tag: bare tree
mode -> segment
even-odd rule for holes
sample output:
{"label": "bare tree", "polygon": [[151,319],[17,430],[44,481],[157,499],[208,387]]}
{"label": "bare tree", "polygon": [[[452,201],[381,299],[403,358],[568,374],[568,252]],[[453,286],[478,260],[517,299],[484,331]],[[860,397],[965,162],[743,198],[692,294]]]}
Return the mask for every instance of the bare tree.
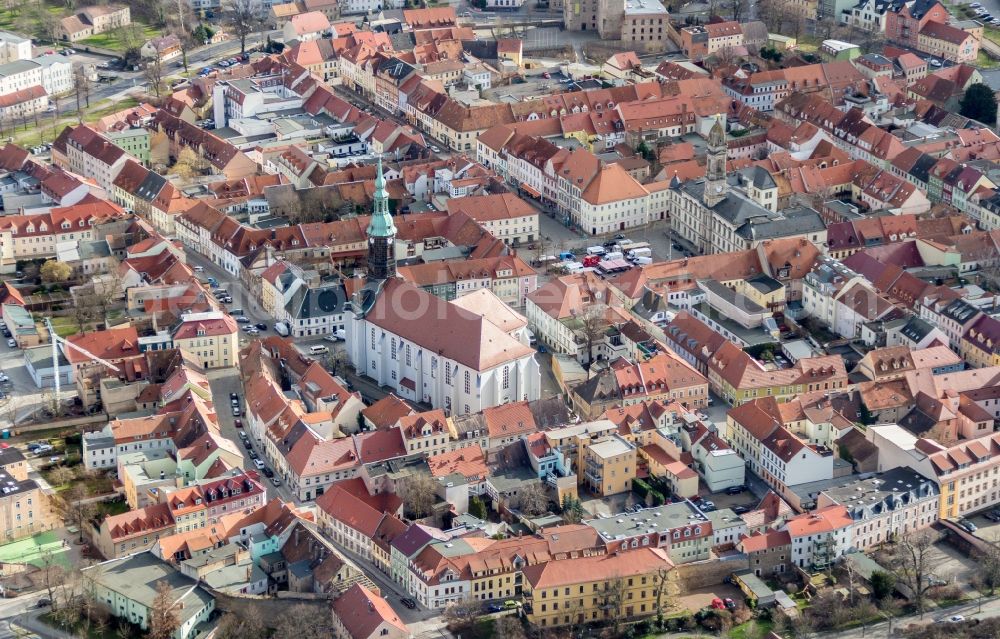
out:
{"label": "bare tree", "polygon": [[454,602],[447,606],[442,615],[449,627],[458,630],[471,627],[480,616],[482,609],[482,604],[470,597],[465,598]]}
{"label": "bare tree", "polygon": [[52,483],[58,486],[61,486],[69,483],[75,479],[75,474],[70,468],[60,465],[50,471],[49,476]]}
{"label": "bare tree", "polygon": [[732,20],[738,22],[742,22],[748,15],[752,3],[751,0],[731,0]]}
{"label": "bare tree", "polygon": [[895,547],[891,565],[892,571],[898,582],[908,587],[912,592],[913,601],[922,617],[925,611],[927,594],[934,586],[932,577],[936,566],[941,562],[942,558],[940,551],[935,547],[933,538],[928,532],[915,532],[902,537]]}
{"label": "bare tree", "polygon": [[429,475],[423,474],[417,474],[408,478],[399,488],[399,495],[403,501],[407,512],[417,519],[428,516],[433,512],[433,508],[437,498],[438,483]]}
{"label": "bare tree", "polygon": [[231,28],[233,32],[240,40],[240,44],[241,54],[246,52],[246,43],[247,37],[259,29],[263,21],[263,17],[261,13],[261,3],[257,0],[234,0],[231,7],[232,11],[231,17],[232,21]]}
{"label": "bare tree", "polygon": [[594,360],[593,348],[598,343],[607,327],[607,322],[605,316],[606,307],[602,304],[597,303],[589,306],[581,313],[578,315],[579,331],[585,343],[587,360],[586,363],[591,364]]}
{"label": "bare tree", "polygon": [[156,594],[150,608],[148,624],[149,628],[147,635],[148,639],[171,639],[180,625],[180,622],[170,586],[164,579],[156,583]]}
{"label": "bare tree", "polygon": [[55,499],[55,503],[64,521],[78,529],[78,539],[82,544],[84,531],[95,511],[94,505],[85,501],[87,494],[85,486],[82,482],[74,484]]}
{"label": "bare tree", "polygon": [[40,568],[41,582],[54,611],[58,610],[60,604],[56,601],[55,594],[58,588],[65,581],[65,572],[63,568],[55,559],[54,554],[49,550],[45,550],[41,557],[41,564]]}
{"label": "bare tree", "polygon": [[79,332],[84,332],[88,326],[92,323],[96,316],[95,309],[87,297],[75,300],[73,307],[69,310]]}
{"label": "bare tree", "polygon": [[328,369],[334,376],[341,372],[342,368],[347,366],[349,362],[349,358],[345,350],[333,350],[325,356],[325,363]]}
{"label": "bare tree", "polygon": [[272,639],[327,639],[333,635],[332,617],[330,613],[318,613],[318,609],[304,604],[299,604],[290,608],[281,618],[272,635]]}
{"label": "bare tree", "polygon": [[769,32],[781,32],[786,15],[784,9],[782,0],[759,0],[757,4],[757,16],[768,28]]}
{"label": "bare tree", "polygon": [[77,111],[78,121],[82,122],[82,103],[89,109],[90,87],[90,82],[83,67],[77,67],[74,71],[73,80]]}
{"label": "bare tree", "polygon": [[977,577],[979,581],[979,590],[985,594],[992,596],[1000,585],[1000,549],[993,543],[986,544],[984,549],[976,552],[973,557],[979,565]]}
{"label": "bare tree", "polygon": [[493,636],[497,639],[526,639],[526,636],[523,625],[517,616],[508,616],[497,617],[494,624],[494,632]]}
{"label": "bare tree", "polygon": [[155,55],[151,58],[144,60],[143,65],[143,76],[150,85],[152,90],[157,98],[161,97],[161,92],[163,80],[163,67],[159,55]]}
{"label": "bare tree", "polygon": [[256,607],[248,607],[238,615],[230,612],[223,615],[219,623],[216,635],[218,639],[264,639],[267,635],[267,628],[261,615]]}
{"label": "bare tree", "polygon": [[664,610],[673,607],[673,603],[670,601],[667,590],[671,579],[672,573],[671,566],[664,566],[657,569],[654,579],[654,588],[656,603],[658,624],[663,625]]}
{"label": "bare tree", "polygon": [[612,624],[612,636],[619,636],[619,632],[624,615],[623,605],[625,598],[625,585],[623,580],[619,577],[613,577],[605,581],[598,594],[600,608],[604,611],[605,618],[610,620]]}
{"label": "bare tree", "polygon": [[524,515],[530,517],[539,515],[548,511],[548,498],[544,487],[541,482],[535,482],[524,486],[518,491],[518,508]]}
{"label": "bare tree", "polygon": [[19,31],[33,35],[41,40],[52,42],[57,40],[59,24],[58,18],[48,10],[44,2],[23,3],[24,9],[15,23]]}
{"label": "bare tree", "polygon": [[114,33],[121,44],[123,51],[122,59],[131,64],[136,64],[141,62],[141,48],[145,42],[145,35],[141,26],[137,23],[133,23],[119,27]]}

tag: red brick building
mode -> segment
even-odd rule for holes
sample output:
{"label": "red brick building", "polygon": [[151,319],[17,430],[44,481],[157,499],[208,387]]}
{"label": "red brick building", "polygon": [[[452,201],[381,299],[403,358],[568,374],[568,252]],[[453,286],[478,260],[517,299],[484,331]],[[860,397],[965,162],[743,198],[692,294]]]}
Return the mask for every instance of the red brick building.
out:
{"label": "red brick building", "polygon": [[930,22],[948,24],[949,14],[942,4],[936,0],[917,0],[902,5],[897,11],[889,10],[886,14],[886,39],[914,49],[918,49],[918,35],[923,27]]}

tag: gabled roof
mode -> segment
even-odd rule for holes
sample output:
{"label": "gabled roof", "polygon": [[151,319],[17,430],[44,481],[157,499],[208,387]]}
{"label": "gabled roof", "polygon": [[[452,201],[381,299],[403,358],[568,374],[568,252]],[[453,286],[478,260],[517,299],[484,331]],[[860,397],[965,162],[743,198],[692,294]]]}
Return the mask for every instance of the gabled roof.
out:
{"label": "gabled roof", "polygon": [[410,636],[410,631],[386,600],[370,591],[361,584],[355,584],[337,598],[333,604],[333,613],[340,620],[350,639],[368,639],[375,636],[376,631],[385,626],[393,627],[405,636]]}

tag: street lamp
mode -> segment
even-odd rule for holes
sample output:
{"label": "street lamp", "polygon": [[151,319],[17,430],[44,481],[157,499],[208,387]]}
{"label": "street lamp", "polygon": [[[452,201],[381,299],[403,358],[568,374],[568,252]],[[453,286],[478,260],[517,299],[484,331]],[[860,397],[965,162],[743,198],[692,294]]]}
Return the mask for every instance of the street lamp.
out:
{"label": "street lamp", "polygon": [[888,622],[888,630],[886,636],[887,638],[891,638],[892,632],[892,616],[887,613],[883,611],[878,611],[880,615],[884,617]]}

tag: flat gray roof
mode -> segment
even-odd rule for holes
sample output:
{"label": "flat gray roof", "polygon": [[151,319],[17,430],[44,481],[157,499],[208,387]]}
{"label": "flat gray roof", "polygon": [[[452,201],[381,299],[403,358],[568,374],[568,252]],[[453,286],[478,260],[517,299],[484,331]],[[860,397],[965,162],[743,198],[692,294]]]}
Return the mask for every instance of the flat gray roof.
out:
{"label": "flat gray roof", "polygon": [[184,604],[176,607],[181,623],[198,615],[205,606],[211,605],[214,599],[193,580],[185,576],[166,562],[159,560],[148,551],[105,562],[83,569],[96,583],[144,606],[151,607],[156,596],[156,587],[158,582],[165,581],[171,588],[173,600]]}
{"label": "flat gray roof", "polygon": [[597,530],[603,540],[625,539],[655,531],[663,532],[693,523],[705,522],[709,519],[689,501],[668,504],[634,513],[622,513],[611,517],[588,520],[583,522]]}
{"label": "flat gray roof", "polygon": [[762,326],[750,329],[744,327],[737,322],[722,314],[716,309],[710,306],[708,302],[703,302],[692,307],[707,317],[714,321],[739,338],[750,346],[775,343],[777,341],[769,334],[764,332]]}

